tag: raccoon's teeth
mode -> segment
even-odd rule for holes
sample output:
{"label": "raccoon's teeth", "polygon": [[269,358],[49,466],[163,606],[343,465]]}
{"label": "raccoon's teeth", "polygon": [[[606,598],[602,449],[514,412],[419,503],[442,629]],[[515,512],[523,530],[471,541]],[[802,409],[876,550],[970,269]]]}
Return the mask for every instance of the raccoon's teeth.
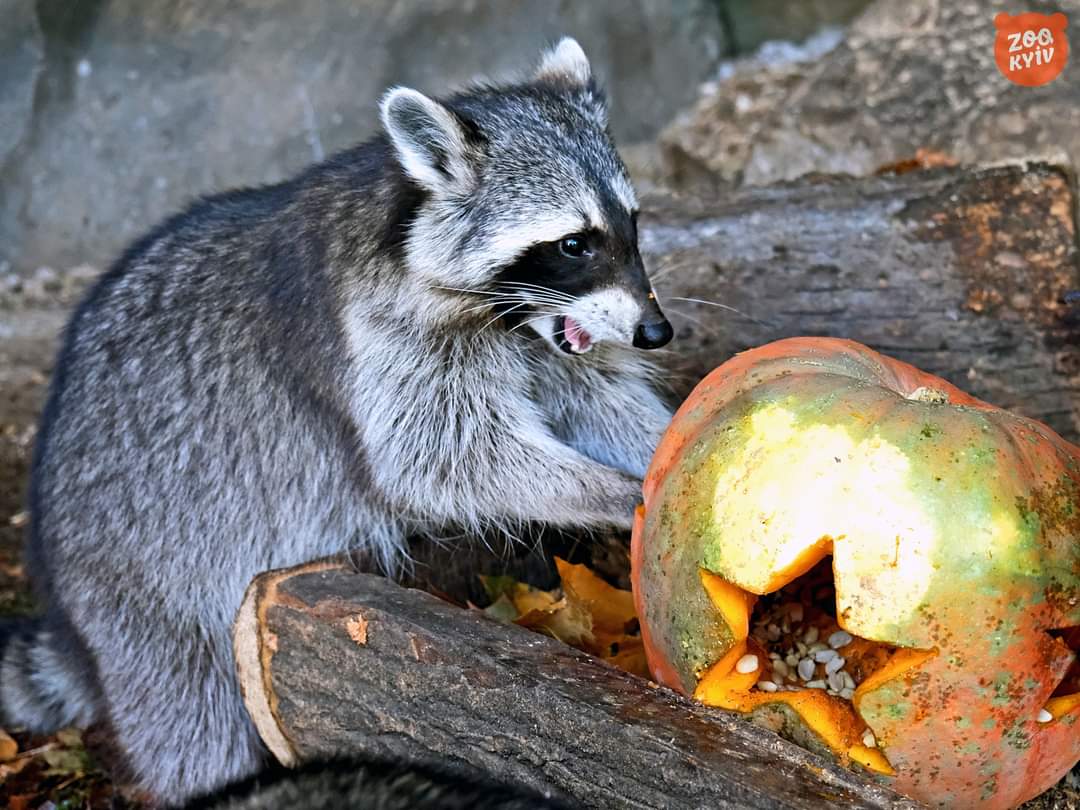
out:
{"label": "raccoon's teeth", "polygon": [[564,320],[564,334],[573,351],[580,353],[587,351],[592,346],[592,339],[588,332],[578,323],[567,315]]}

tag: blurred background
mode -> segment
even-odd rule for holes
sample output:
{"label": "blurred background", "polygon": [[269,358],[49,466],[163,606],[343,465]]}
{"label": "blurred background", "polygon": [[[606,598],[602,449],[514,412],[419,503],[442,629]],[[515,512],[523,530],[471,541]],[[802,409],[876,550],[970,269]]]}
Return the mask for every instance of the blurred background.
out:
{"label": "blurred background", "polygon": [[403,84],[436,94],[482,75],[505,76],[535,63],[543,47],[566,33],[579,38],[612,96],[612,128],[622,146],[647,142],[697,98],[701,82],[714,78],[721,63],[770,39],[802,40],[823,25],[844,25],[866,4],[866,0],[617,0],[610,2],[555,0],[0,0],[0,274],[108,262],[131,238],[193,196],[230,187],[279,181],[307,164],[370,136],[377,125],[377,101],[388,85]]}

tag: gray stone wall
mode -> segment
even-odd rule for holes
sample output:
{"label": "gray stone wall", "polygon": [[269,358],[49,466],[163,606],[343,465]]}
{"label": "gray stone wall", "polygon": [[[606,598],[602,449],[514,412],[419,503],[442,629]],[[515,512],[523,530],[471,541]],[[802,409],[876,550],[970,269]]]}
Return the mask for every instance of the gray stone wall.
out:
{"label": "gray stone wall", "polygon": [[375,130],[377,100],[387,85],[403,84],[436,93],[484,74],[503,75],[531,65],[544,45],[566,33],[578,37],[611,90],[614,132],[623,143],[649,138],[696,97],[699,83],[710,75],[729,48],[715,0],[621,0],[579,3],[568,0],[95,0],[0,0],[0,273],[26,274],[42,266],[104,265],[138,234],[194,196],[239,185],[273,182],[328,154],[365,138]]}

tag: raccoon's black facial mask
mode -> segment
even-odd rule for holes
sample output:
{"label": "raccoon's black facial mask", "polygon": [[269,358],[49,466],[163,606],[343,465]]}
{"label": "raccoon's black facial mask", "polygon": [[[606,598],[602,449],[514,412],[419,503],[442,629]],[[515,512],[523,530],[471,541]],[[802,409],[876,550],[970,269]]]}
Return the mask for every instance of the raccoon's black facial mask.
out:
{"label": "raccoon's black facial mask", "polygon": [[596,260],[600,242],[593,233],[573,233],[556,241],[534,245],[516,262],[500,274],[496,287],[503,290],[516,290],[529,303],[503,306],[504,316],[513,329],[534,318],[541,319],[548,312],[554,320],[551,337],[556,345],[567,354],[580,354],[590,350],[594,339],[586,328],[566,312],[577,300],[603,283],[607,263]]}
{"label": "raccoon's black facial mask", "polygon": [[671,328],[657,306],[637,248],[635,219],[626,214],[624,225],[614,233],[591,230],[572,233],[554,241],[534,245],[515,262],[500,273],[494,286],[503,295],[499,310],[512,330],[527,325],[566,354],[577,355],[586,353],[598,341],[622,342],[644,348],[662,345],[670,339]]}

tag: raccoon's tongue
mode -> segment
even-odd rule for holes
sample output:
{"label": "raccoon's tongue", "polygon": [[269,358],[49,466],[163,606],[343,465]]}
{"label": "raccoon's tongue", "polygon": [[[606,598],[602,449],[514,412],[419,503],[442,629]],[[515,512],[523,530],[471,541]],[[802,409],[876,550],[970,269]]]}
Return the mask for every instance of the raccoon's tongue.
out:
{"label": "raccoon's tongue", "polygon": [[592,343],[592,339],[588,332],[578,323],[567,315],[564,320],[564,335],[574,352],[580,353],[589,349]]}

